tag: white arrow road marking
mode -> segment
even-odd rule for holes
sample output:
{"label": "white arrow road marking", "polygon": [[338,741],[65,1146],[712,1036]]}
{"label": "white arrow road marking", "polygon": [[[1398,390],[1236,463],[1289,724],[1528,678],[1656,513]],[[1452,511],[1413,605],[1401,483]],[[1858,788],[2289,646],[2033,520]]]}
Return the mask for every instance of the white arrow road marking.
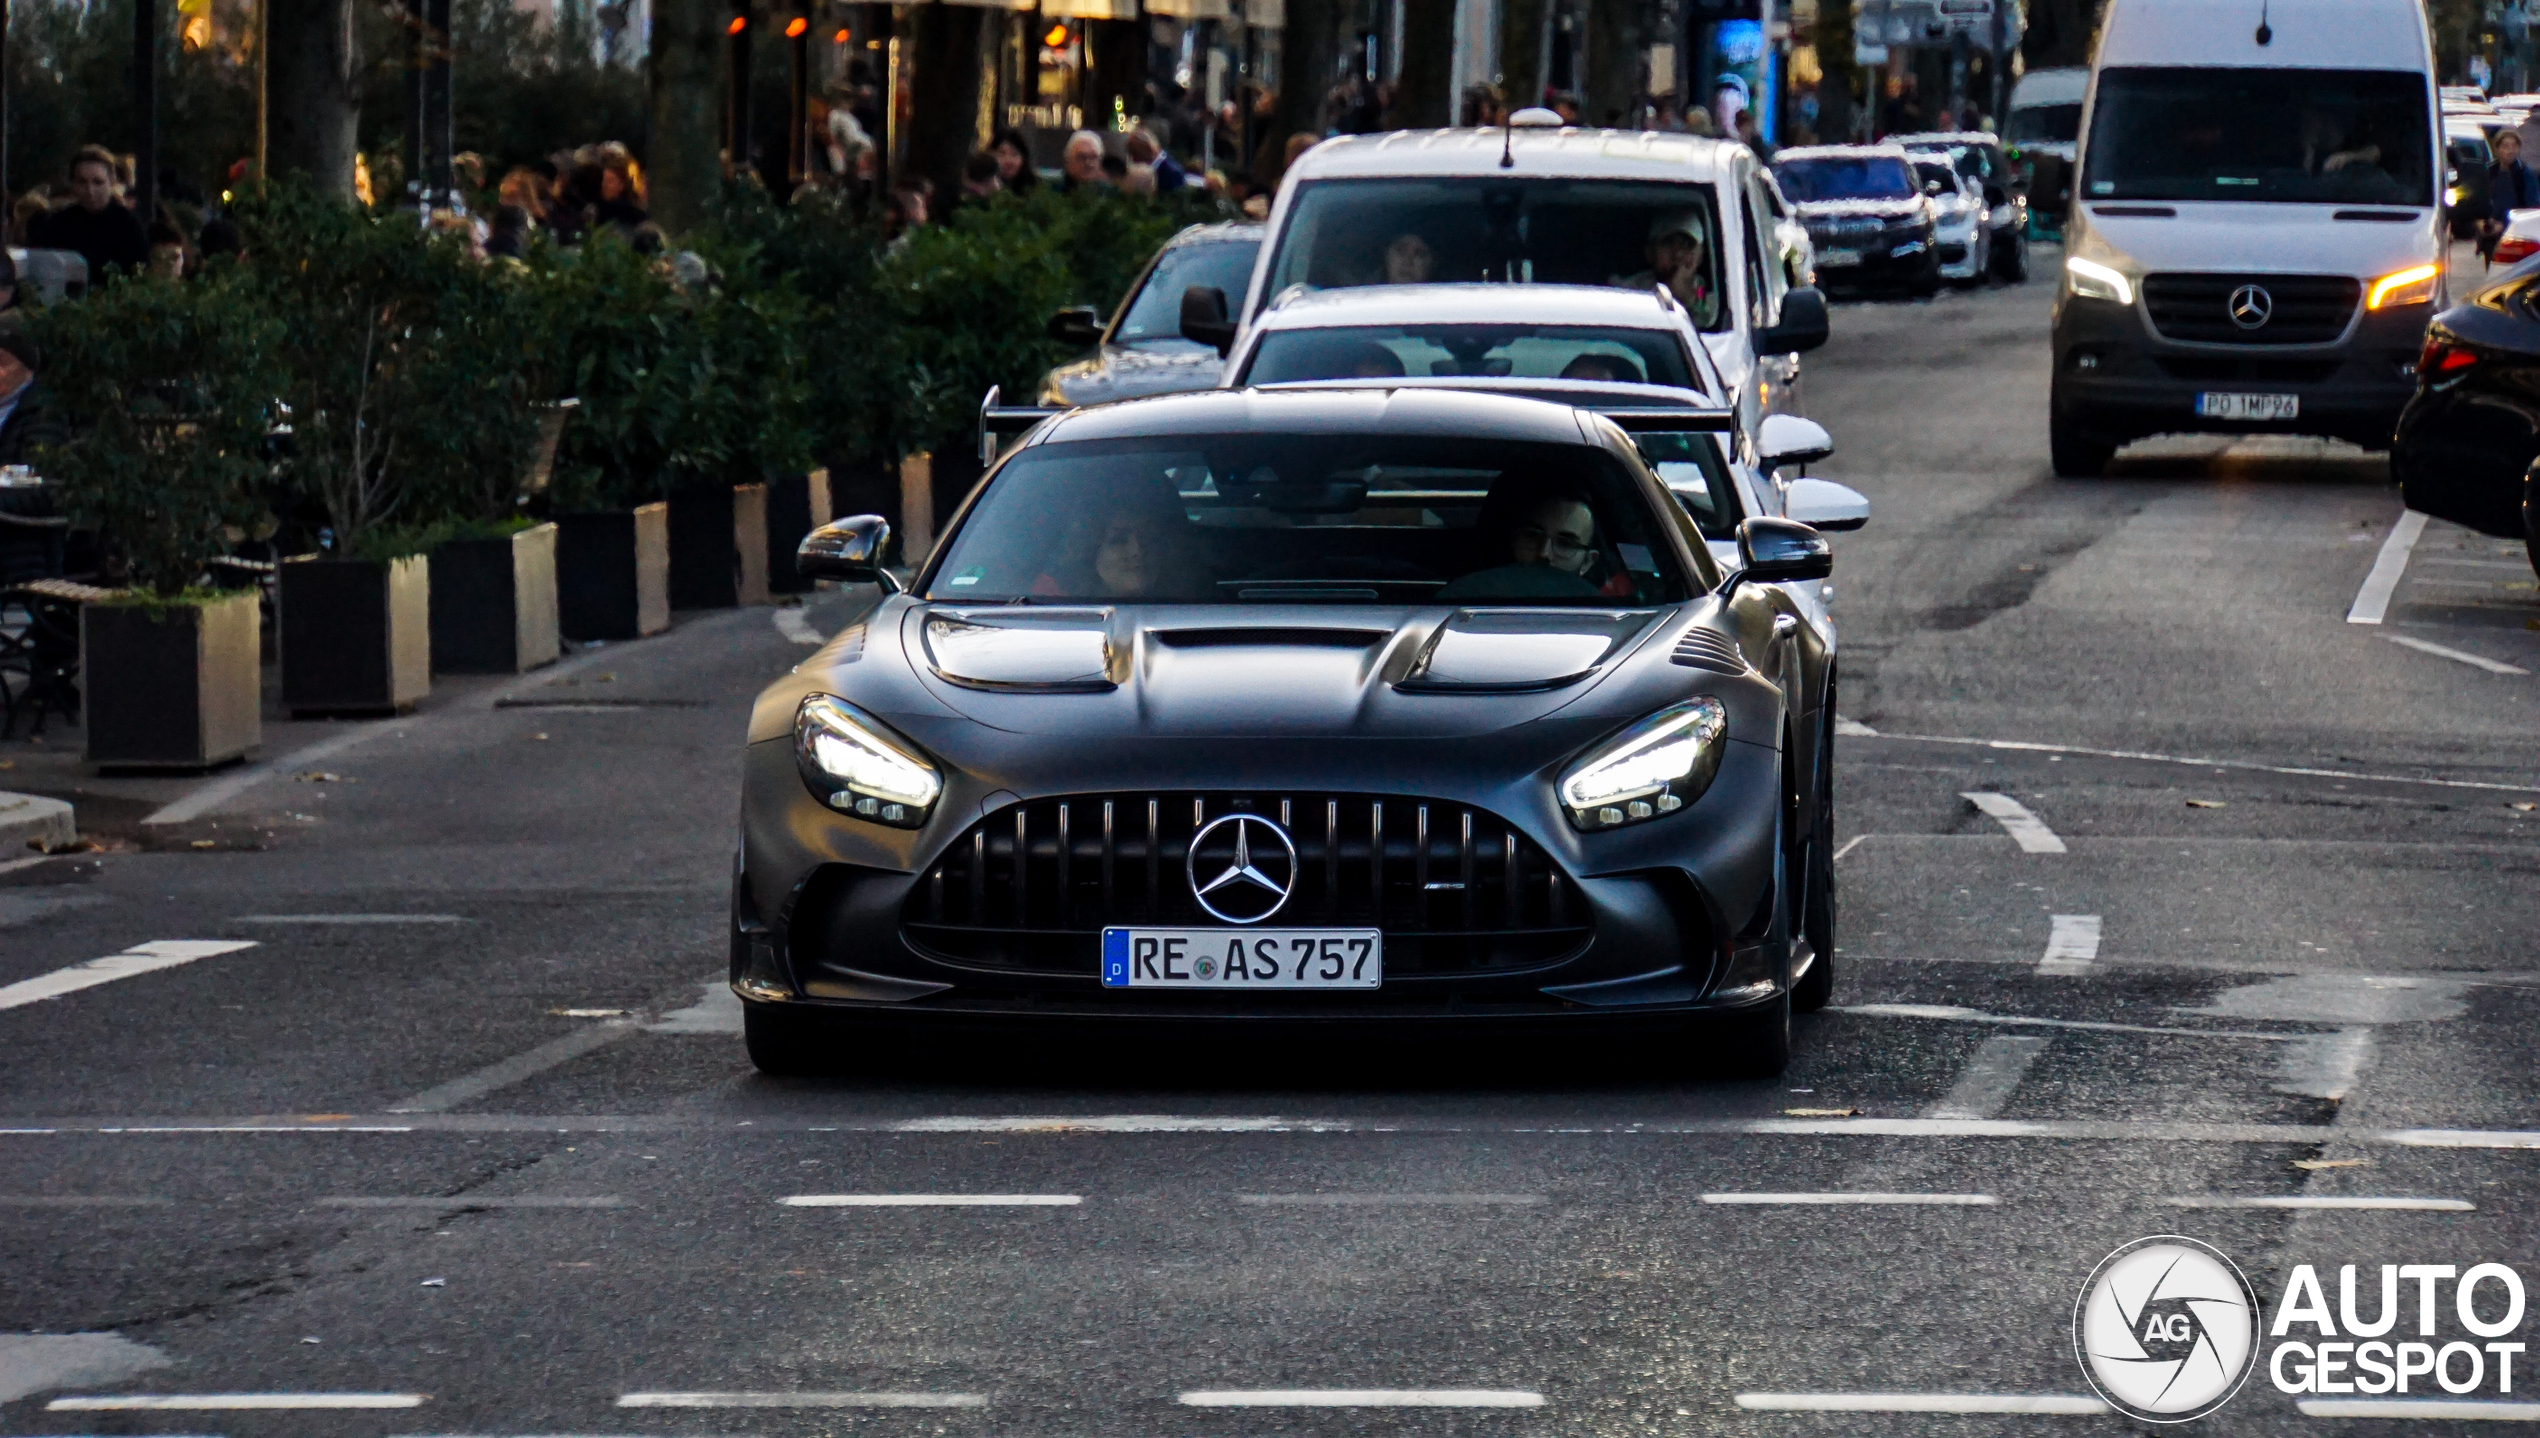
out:
{"label": "white arrow road marking", "polygon": [[2389,602],[2407,567],[2411,551],[2425,528],[2427,517],[2424,513],[2411,510],[2404,512],[2385,540],[2371,569],[2358,592],[2347,616],[2348,623],[2377,625],[2383,622]]}
{"label": "white arrow road marking", "polygon": [[0,988],[0,1010],[23,1006],[132,976],[178,966],[195,960],[258,946],[251,940],[153,940],[116,955],[99,958]]}
{"label": "white arrow road marking", "polygon": [[2025,853],[2067,853],[2064,842],[2032,812],[2011,796],[1992,791],[1972,791],[1961,795],[1982,812],[1996,820]]}
{"label": "white arrow road marking", "polygon": [[2077,976],[2093,971],[2101,940],[2102,918],[2098,915],[2059,915],[2051,916],[2052,928],[2048,945],[2035,971],[2040,976]]}
{"label": "white arrow road marking", "polygon": [[780,607],[771,611],[772,622],[779,633],[794,643],[816,647],[826,641],[810,624],[799,607]]}
{"label": "white arrow road marking", "polygon": [[2529,670],[2460,650],[2399,634],[2383,634],[2388,641],[2417,651],[2467,664],[2497,675],[2527,675]]}

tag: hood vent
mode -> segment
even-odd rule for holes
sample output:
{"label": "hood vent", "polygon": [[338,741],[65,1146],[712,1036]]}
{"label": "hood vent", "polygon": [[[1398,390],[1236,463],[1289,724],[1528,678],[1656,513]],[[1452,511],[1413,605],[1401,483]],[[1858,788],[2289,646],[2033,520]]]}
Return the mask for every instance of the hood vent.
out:
{"label": "hood vent", "polygon": [[1732,640],[1715,630],[1697,627],[1687,630],[1679,639],[1671,655],[1672,663],[1729,675],[1744,675],[1748,670],[1740,651]]}

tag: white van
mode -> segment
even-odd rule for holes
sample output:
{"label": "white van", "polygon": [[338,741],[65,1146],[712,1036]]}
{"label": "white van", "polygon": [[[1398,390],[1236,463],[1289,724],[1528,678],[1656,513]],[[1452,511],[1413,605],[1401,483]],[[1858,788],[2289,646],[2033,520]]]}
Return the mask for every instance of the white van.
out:
{"label": "white van", "polygon": [[1824,298],[1812,288],[1792,289],[1775,235],[1776,214],[1759,163],[1745,145],[1671,134],[1561,128],[1552,112],[1535,110],[1505,128],[1393,132],[1328,140],[1300,155],[1282,183],[1248,293],[1210,314],[1202,291],[1186,296],[1184,334],[1232,347],[1235,332],[1286,290],[1383,284],[1476,282],[1649,286],[1662,230],[1677,230],[1697,242],[1700,283],[1678,286],[1751,434],[1765,414],[1795,409],[1798,353],[1824,343],[1828,322]]}
{"label": "white van", "polygon": [[2446,164],[2423,0],[2110,0],[2092,69],[2054,321],[2051,440],[2057,474],[2095,476],[2126,441],[2169,432],[2300,433],[2388,449],[2397,415],[2413,390],[2415,362],[2427,321],[2445,302],[2443,207]]}

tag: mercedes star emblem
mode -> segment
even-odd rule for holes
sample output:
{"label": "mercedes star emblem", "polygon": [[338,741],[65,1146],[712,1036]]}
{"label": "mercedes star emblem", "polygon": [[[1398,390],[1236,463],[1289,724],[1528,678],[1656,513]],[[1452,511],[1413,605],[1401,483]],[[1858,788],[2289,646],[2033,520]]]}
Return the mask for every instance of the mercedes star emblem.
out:
{"label": "mercedes star emblem", "polygon": [[2273,301],[2267,290],[2255,284],[2245,284],[2233,291],[2228,300],[2228,311],[2233,322],[2240,328],[2254,330],[2267,324],[2272,315]]}
{"label": "mercedes star emblem", "polygon": [[[1209,822],[1194,835],[1185,866],[1196,902],[1209,914],[1230,924],[1253,924],[1268,918],[1283,906],[1295,885],[1298,866],[1296,848],[1291,838],[1278,824],[1256,815],[1236,813]],[[1218,830],[1233,825],[1234,849],[1231,863],[1204,883],[1198,874],[1202,850]]]}

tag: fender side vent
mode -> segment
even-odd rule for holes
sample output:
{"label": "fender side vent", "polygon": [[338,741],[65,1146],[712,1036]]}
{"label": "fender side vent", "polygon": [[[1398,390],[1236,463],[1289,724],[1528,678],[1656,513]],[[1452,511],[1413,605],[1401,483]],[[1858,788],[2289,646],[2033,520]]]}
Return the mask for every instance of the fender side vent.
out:
{"label": "fender side vent", "polygon": [[1675,664],[1730,675],[1741,675],[1747,672],[1747,666],[1741,653],[1732,640],[1714,630],[1696,627],[1686,631],[1677,642],[1670,657]]}

